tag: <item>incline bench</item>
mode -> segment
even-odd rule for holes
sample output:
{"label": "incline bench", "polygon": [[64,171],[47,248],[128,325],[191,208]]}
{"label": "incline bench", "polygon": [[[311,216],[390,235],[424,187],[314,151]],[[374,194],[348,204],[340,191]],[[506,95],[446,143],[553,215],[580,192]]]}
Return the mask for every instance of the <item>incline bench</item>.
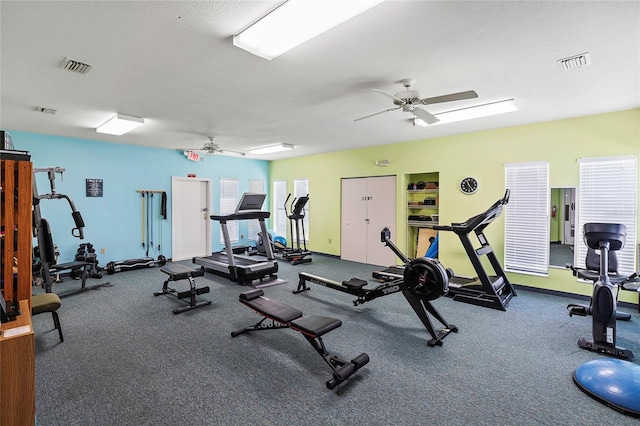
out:
{"label": "incline bench", "polygon": [[[164,281],[162,291],[158,292],[154,292],[154,296],[158,296],[164,294],[174,296],[179,300],[187,303],[187,306],[180,308],[173,309],[173,314],[178,314],[192,309],[211,304],[211,301],[204,301],[198,302],[195,296],[210,292],[209,286],[196,288],[195,277],[203,276],[205,272],[203,266],[199,269],[195,269],[179,264],[168,263],[161,267],[160,271],[170,276]],[[167,287],[170,281],[178,281],[186,279],[189,281],[190,287],[188,291],[179,292],[172,288]],[[182,299],[188,299],[188,302],[184,300]]]}
{"label": "incline bench", "polygon": [[[264,317],[254,325],[231,333],[232,338],[250,331],[289,328],[300,332],[333,370],[333,378],[326,382],[327,389],[333,389],[370,361],[367,353],[362,353],[349,362],[342,360],[335,356],[330,355],[326,349],[322,340],[322,336],[342,325],[342,321],[337,319],[313,315],[303,316],[302,312],[297,309],[277,301],[265,297],[262,289],[257,289],[241,293],[238,300]],[[268,318],[272,323],[263,324]]]}

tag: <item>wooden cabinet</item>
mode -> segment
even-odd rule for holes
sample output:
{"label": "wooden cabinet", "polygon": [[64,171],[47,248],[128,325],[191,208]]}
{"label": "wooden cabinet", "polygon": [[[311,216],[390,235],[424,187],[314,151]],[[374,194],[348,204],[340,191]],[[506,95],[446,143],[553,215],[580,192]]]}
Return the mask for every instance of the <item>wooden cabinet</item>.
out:
{"label": "wooden cabinet", "polygon": [[17,316],[15,320],[2,324],[0,328],[2,332],[0,340],[0,426],[18,426],[33,425],[35,420],[35,342],[28,302],[23,299],[20,304],[21,315]]}
{"label": "wooden cabinet", "polygon": [[0,325],[0,426],[16,426],[33,425],[35,420],[35,343],[31,320],[32,248],[32,165],[28,153],[17,151],[1,151],[0,170],[0,280],[2,284],[2,293],[12,320]]}

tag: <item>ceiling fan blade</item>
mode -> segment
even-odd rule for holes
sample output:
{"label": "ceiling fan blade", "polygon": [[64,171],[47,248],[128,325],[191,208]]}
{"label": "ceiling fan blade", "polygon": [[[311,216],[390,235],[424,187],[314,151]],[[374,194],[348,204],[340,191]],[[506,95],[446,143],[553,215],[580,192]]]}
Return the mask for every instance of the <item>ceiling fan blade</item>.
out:
{"label": "ceiling fan blade", "polygon": [[429,125],[437,123],[439,119],[425,110],[420,108],[415,108],[412,112],[414,115]]}
{"label": "ceiling fan blade", "polygon": [[428,105],[438,103],[469,99],[476,98],[478,97],[477,93],[474,90],[469,91],[454,93],[449,94],[435,97],[421,99],[421,104]]}
{"label": "ceiling fan blade", "polygon": [[353,121],[358,121],[375,116],[383,113],[396,110],[401,108],[401,106],[399,106],[395,108],[392,108],[382,111],[372,114],[362,117],[356,119]]}
{"label": "ceiling fan blade", "polygon": [[403,103],[401,104],[405,104],[407,102],[404,100],[399,98],[392,94],[382,90],[374,88],[373,91],[380,93],[394,100]]}

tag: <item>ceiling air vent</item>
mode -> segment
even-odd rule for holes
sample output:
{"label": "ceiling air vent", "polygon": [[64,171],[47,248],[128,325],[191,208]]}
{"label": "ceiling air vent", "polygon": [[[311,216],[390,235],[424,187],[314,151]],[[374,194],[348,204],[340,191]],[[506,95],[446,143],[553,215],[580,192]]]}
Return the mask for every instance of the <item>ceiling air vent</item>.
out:
{"label": "ceiling air vent", "polygon": [[46,114],[49,114],[54,115],[58,113],[58,110],[52,108],[38,107],[37,106],[36,111]]}
{"label": "ceiling air vent", "polygon": [[92,70],[93,66],[89,64],[79,61],[66,57],[60,64],[59,68],[74,72],[81,74],[87,74]]}
{"label": "ceiling air vent", "polygon": [[557,61],[559,66],[561,70],[565,71],[579,68],[587,66],[591,64],[590,54],[588,53],[581,54],[562,59]]}

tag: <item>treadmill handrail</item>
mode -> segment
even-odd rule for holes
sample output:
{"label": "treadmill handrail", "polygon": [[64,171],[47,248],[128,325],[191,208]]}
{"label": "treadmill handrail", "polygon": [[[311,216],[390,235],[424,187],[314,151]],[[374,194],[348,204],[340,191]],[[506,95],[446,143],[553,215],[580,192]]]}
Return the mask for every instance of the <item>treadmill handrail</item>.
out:
{"label": "treadmill handrail", "polygon": [[236,213],[225,215],[211,215],[210,218],[211,220],[220,221],[247,220],[258,219],[265,219],[270,217],[270,211],[248,211],[246,212]]}
{"label": "treadmill handrail", "polygon": [[469,233],[475,229],[482,225],[486,225],[490,223],[501,215],[503,209],[503,205],[507,204],[509,199],[510,191],[508,188],[503,197],[497,201],[485,211],[468,219],[464,222],[460,223],[453,223],[449,226],[445,225],[434,225],[432,229],[436,230],[451,231],[458,233]]}

